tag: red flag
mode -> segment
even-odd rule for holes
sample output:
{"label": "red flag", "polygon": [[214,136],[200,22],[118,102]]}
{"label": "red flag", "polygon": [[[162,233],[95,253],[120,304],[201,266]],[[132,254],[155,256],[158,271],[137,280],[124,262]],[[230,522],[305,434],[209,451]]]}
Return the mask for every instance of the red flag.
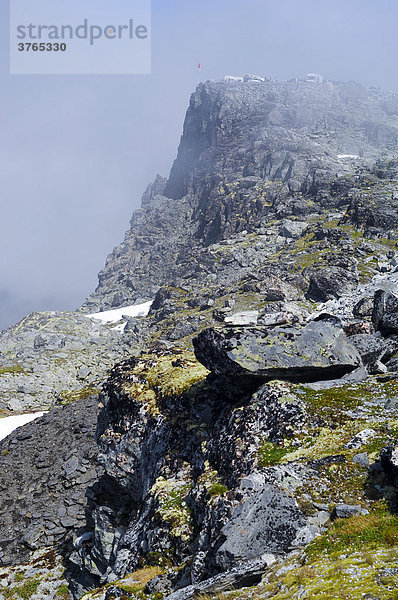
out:
{"label": "red flag", "polygon": [[201,69],[201,65],[199,62],[198,67],[199,72]]}

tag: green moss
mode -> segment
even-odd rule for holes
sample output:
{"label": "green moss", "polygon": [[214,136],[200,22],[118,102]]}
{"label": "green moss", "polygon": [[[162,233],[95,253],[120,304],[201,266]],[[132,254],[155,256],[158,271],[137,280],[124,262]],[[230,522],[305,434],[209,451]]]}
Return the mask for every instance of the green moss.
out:
{"label": "green moss", "polygon": [[294,246],[295,250],[299,251],[306,250],[313,247],[315,245],[319,243],[315,238],[315,236],[313,232],[312,232],[305,235],[302,235],[294,244]]}
{"label": "green moss", "polygon": [[295,265],[301,269],[309,268],[315,265],[318,267],[327,266],[327,255],[331,250],[327,249],[309,252],[301,253],[295,257]]}
{"label": "green moss", "polygon": [[227,486],[226,486],[220,481],[219,476],[217,470],[212,469],[208,461],[205,461],[203,473],[198,477],[198,484],[202,485],[206,488],[208,495],[209,493],[210,498],[219,496],[229,491]]}
{"label": "green moss", "polygon": [[170,532],[172,536],[180,539],[186,543],[190,540],[193,526],[191,512],[187,504],[186,499],[191,489],[191,484],[173,480],[168,480],[163,477],[159,477],[156,481],[151,490],[158,502],[158,506],[157,510],[159,518],[170,525]]}
{"label": "green moss", "polygon": [[298,386],[294,389],[300,398],[305,404],[307,410],[311,416],[317,417],[323,419],[326,425],[333,426],[345,423],[349,419],[348,412],[360,408],[366,408],[367,405],[374,403],[375,398],[387,398],[398,394],[398,381],[381,382],[376,379],[372,379],[365,383],[341,386],[323,390],[313,390],[304,386]]}
{"label": "green moss", "polygon": [[208,488],[208,492],[210,496],[214,497],[215,496],[220,496],[228,492],[229,491],[228,487],[222,484],[218,483],[214,483]]}
{"label": "green moss", "polygon": [[27,371],[20,365],[12,365],[14,366],[4,367],[0,368],[0,376],[2,375],[6,375],[10,374],[13,375],[23,374],[27,374]]}
{"label": "green moss", "polygon": [[66,405],[77,401],[82,400],[89,398],[93,396],[97,396],[100,392],[94,385],[90,385],[80,389],[71,391],[64,390],[59,393],[57,402],[62,405]]}
{"label": "green moss", "polygon": [[152,416],[157,416],[160,412],[159,403],[165,398],[173,396],[179,396],[188,391],[195,384],[205,379],[209,372],[206,368],[197,361],[193,353],[182,350],[178,353],[159,356],[151,355],[143,355],[138,359],[127,380],[123,386],[123,391],[129,395],[135,400],[144,404]]}
{"label": "green moss", "polygon": [[280,462],[285,462],[303,459],[310,460],[323,458],[332,454],[338,454],[344,452],[344,446],[353,436],[358,429],[354,426],[350,427],[341,427],[337,429],[331,429],[326,427],[322,427],[318,429],[314,429],[310,435],[298,436],[295,441],[300,442],[300,448],[287,449],[281,457]]}
{"label": "green moss", "polygon": [[364,490],[367,478],[367,471],[359,465],[350,461],[344,461],[344,455],[341,455],[342,462],[320,465],[317,470],[317,476],[310,482],[297,489],[296,494],[299,499],[301,495],[303,498],[311,497],[314,501],[332,505],[343,503],[366,506],[367,502]]}
{"label": "green moss", "polygon": [[260,467],[266,467],[275,465],[279,464],[284,456],[289,453],[289,447],[280,446],[266,440],[261,444],[261,445],[258,451],[258,463]]}
{"label": "green moss", "polygon": [[376,261],[373,262],[373,261],[365,263],[364,262],[360,260],[358,263],[357,267],[359,276],[359,279],[361,283],[366,283],[375,273],[375,271]]}
{"label": "green moss", "polygon": [[56,593],[56,597],[61,599],[62,600],[69,600],[70,596],[68,585],[64,584],[63,584],[57,589]]}
{"label": "green moss", "polygon": [[35,593],[36,595],[42,577],[37,576],[29,579],[22,584],[18,586],[10,587],[0,591],[6,600],[11,599],[16,599],[21,598],[24,600],[29,600]]}

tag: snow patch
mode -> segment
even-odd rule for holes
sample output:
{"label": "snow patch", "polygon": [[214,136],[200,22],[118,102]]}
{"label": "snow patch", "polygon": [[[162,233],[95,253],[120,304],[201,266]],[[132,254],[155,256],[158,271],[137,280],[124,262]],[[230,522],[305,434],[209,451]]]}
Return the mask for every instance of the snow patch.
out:
{"label": "snow patch", "polygon": [[44,415],[44,412],[38,412],[34,413],[18,415],[7,417],[0,418],[0,440],[2,440],[6,437],[16,429]]}
{"label": "snow patch", "polygon": [[[153,301],[153,300],[141,304],[128,306],[112,310],[84,315],[89,318],[99,320],[107,324],[118,323],[124,316],[133,317],[138,317],[147,316]],[[112,328],[120,332],[124,331],[125,323]]]}

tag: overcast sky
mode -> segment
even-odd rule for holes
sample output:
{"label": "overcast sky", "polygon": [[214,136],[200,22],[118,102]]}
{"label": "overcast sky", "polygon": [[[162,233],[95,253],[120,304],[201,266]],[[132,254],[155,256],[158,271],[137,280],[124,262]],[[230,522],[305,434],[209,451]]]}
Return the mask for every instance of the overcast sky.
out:
{"label": "overcast sky", "polygon": [[398,52],[398,1],[388,0],[152,0],[152,74],[124,76],[35,76],[9,75],[9,12],[7,0],[1,0],[0,11],[0,172],[1,194],[0,277],[0,328],[4,328],[34,310],[75,309],[97,285],[97,275],[110,251],[122,240],[133,210],[139,207],[142,193],[157,174],[167,175],[176,153],[189,96],[198,82],[197,63],[202,63],[202,80],[220,78],[226,74],[256,73],[283,79],[319,72],[331,79],[351,80],[398,91],[398,74],[395,63]]}

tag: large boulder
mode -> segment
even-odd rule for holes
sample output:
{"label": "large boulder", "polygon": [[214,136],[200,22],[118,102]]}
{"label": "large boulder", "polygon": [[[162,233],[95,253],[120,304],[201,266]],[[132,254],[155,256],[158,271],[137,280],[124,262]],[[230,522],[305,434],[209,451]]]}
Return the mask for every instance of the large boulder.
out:
{"label": "large boulder", "polygon": [[342,329],[331,322],[310,322],[304,327],[277,327],[271,330],[267,328],[210,328],[203,331],[193,341],[196,357],[211,371],[219,375],[224,375],[235,378],[288,379],[297,381],[311,381],[338,378],[362,365],[359,353],[346,337]]}
{"label": "large boulder", "polygon": [[375,293],[372,319],[376,329],[381,331],[387,334],[398,333],[398,296],[391,292],[383,290],[379,290]]}

